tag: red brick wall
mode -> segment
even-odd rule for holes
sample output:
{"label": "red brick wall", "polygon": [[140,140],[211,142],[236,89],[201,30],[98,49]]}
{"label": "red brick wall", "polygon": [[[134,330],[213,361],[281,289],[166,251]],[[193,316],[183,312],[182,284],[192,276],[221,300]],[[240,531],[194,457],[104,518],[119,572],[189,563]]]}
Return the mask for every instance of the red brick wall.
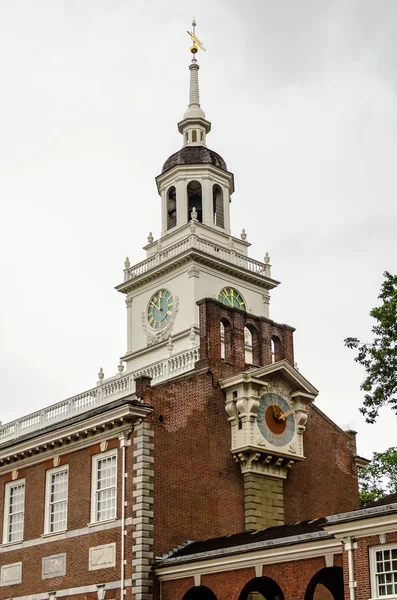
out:
{"label": "red brick wall", "polygon": [[200,359],[198,368],[220,361],[221,353],[220,322],[223,322],[225,327],[225,360],[241,370],[245,369],[245,351],[244,328],[246,327],[251,330],[253,342],[253,361],[256,366],[264,366],[272,363],[271,340],[274,335],[279,341],[279,348],[275,360],[285,359],[294,367],[293,338],[293,328],[287,325],[277,323],[264,317],[257,317],[249,314],[245,311],[237,309],[232,309],[214,300],[206,298],[198,302],[200,313]]}
{"label": "red brick wall", "polygon": [[[0,599],[40,593],[53,590],[97,584],[120,579],[120,527],[91,533],[53,542],[49,536],[46,542],[20,549],[11,544],[5,552],[0,552],[0,565],[22,561],[22,583],[6,587],[0,587]],[[91,466],[92,456],[100,452],[99,444],[94,444],[90,447],[62,454],[63,448],[58,449],[61,456],[61,465],[69,464],[68,530],[86,528],[90,521],[91,481]],[[43,462],[19,470],[18,477],[25,476],[25,516],[24,541],[41,540],[44,530],[44,515],[46,470],[54,467],[52,459],[48,460],[43,454]],[[88,571],[89,547],[116,542],[117,567]],[[66,576],[42,579],[42,557],[67,552],[66,567]],[[132,516],[132,446],[126,451],[126,467],[131,474],[126,483],[128,504],[126,510],[126,517]],[[109,441],[108,450],[118,447],[118,468],[117,519],[121,517],[121,452],[118,438]],[[2,537],[5,483],[10,480],[10,473],[0,476],[0,534]],[[131,578],[131,543],[126,543],[126,578]],[[128,526],[126,539],[131,541],[133,526]],[[118,598],[119,594],[116,589],[111,598]]]}
{"label": "red brick wall", "polygon": [[[354,577],[357,582],[355,593],[356,600],[367,600],[372,597],[371,592],[369,557],[369,550],[371,546],[378,546],[386,548],[388,544],[397,543],[397,533],[386,533],[386,544],[380,544],[379,534],[363,538],[357,540],[357,548],[354,552]],[[349,578],[348,563],[348,555],[345,551],[343,556],[344,564],[345,597],[349,598],[349,591],[348,582]]]}
{"label": "red brick wall", "polygon": [[154,514],[155,532],[155,555],[161,555],[187,540],[196,540],[236,533],[244,530],[244,505],[243,484],[240,468],[235,462],[230,451],[230,428],[224,406],[224,393],[211,373],[203,372],[153,388],[151,402],[154,407],[153,419],[155,448],[154,452],[155,490]]}
{"label": "red brick wall", "polygon": [[353,457],[355,453],[355,438],[344,433],[315,408],[309,407],[309,413],[306,430],[304,434],[304,449],[306,460],[293,466],[284,484],[285,522],[295,522],[348,511],[358,507],[358,494],[357,469]]}
{"label": "red brick wall", "polygon": [[[244,530],[244,508],[243,481],[240,469],[231,455],[231,432],[225,409],[225,395],[218,387],[216,364],[210,373],[202,372],[153,388],[150,402],[154,405],[153,423],[155,434],[155,497],[154,512],[155,534],[155,555],[162,555],[188,540],[198,540],[237,533]],[[307,520],[356,508],[358,501],[356,468],[352,456],[354,452],[354,439],[342,432],[317,410],[311,407],[304,444],[306,460],[293,466],[284,485],[285,522]],[[228,376],[233,372],[231,366],[228,371],[217,375]],[[218,363],[218,369],[228,369],[227,365]]]}
{"label": "red brick wall", "polygon": [[[286,600],[303,600],[308,585],[317,572],[326,567],[324,557],[281,563],[271,565],[264,565],[263,576],[274,580],[279,586]],[[255,578],[255,568],[246,568],[244,569],[201,575],[201,585],[208,587],[216,596],[218,600],[238,600],[245,585],[251,580]],[[171,581],[165,581],[161,583],[162,589],[162,600],[181,600],[186,592],[195,585],[192,577]],[[342,559],[341,555],[335,555],[334,560],[334,566],[342,566]],[[323,600],[333,596],[325,595],[329,592],[318,586],[316,590],[320,593],[324,591]],[[316,595],[315,599],[320,600],[321,596]]]}

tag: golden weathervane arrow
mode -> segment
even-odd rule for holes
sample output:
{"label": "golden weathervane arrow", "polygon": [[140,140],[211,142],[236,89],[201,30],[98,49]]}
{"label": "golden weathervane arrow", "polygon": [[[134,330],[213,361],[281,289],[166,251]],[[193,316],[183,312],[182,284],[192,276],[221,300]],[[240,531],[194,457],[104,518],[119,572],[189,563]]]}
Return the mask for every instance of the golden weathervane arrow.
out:
{"label": "golden weathervane arrow", "polygon": [[196,24],[195,18],[194,17],[192,22],[193,32],[187,31],[193,42],[193,44],[190,49],[193,54],[197,53],[197,52],[199,48],[203,50],[203,51],[207,51],[203,45],[200,40],[199,40],[195,34],[195,30]]}

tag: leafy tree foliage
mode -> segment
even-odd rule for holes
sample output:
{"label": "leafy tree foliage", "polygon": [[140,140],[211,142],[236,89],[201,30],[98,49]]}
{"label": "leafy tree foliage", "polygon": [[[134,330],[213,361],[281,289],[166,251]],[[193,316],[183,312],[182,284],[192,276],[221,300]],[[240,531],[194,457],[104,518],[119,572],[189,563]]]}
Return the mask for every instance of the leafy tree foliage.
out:
{"label": "leafy tree foliage", "polygon": [[371,463],[365,467],[359,470],[359,493],[360,503],[363,507],[370,502],[381,498],[389,494],[397,493],[397,447],[392,447],[382,453],[374,453]]}
{"label": "leafy tree foliage", "polygon": [[378,298],[383,301],[379,307],[372,308],[369,315],[377,321],[372,330],[374,337],[373,343],[363,343],[356,338],[347,338],[343,341],[348,348],[359,350],[354,360],[362,365],[366,372],[366,377],[359,388],[365,392],[363,404],[359,411],[366,417],[367,423],[374,423],[377,419],[380,408],[387,405],[397,412],[397,275],[393,275],[386,271]]}

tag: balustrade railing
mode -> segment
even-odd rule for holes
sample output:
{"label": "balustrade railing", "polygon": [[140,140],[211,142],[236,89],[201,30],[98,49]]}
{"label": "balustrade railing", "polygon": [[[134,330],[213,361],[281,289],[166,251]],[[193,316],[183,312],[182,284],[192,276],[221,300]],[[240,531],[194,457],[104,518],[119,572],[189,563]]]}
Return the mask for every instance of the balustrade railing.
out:
{"label": "balustrade railing", "polygon": [[185,252],[190,248],[194,248],[209,255],[213,256],[256,274],[266,277],[271,277],[270,265],[253,259],[245,255],[238,253],[234,250],[203,239],[195,235],[190,235],[163,250],[161,250],[147,259],[131,267],[125,269],[125,281],[129,280],[139,276],[151,270],[165,262]]}
{"label": "balustrade railing", "polygon": [[6,424],[0,426],[0,444],[20,437],[33,431],[44,429],[53,424],[67,419],[77,414],[85,412],[96,406],[103,405],[131,394],[135,394],[135,378],[142,375],[146,375],[152,377],[152,386],[194,369],[195,364],[199,358],[199,348],[194,348],[150,365],[143,369],[122,376],[118,375],[113,378],[104,381],[98,386],[80,394]]}

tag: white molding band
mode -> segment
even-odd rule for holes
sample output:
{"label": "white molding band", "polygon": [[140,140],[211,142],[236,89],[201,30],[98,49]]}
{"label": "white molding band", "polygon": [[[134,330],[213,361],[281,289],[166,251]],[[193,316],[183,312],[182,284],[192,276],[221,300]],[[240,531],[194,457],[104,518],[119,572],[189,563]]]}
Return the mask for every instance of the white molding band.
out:
{"label": "white molding band", "polygon": [[[98,588],[96,584],[94,585],[76,587],[76,588],[57,589],[56,594],[56,598],[72,596],[81,594],[92,593],[97,593]],[[37,600],[48,600],[49,596],[49,592],[45,592],[41,593],[36,593],[32,595],[18,596],[12,596],[12,600],[32,600],[33,596]],[[109,590],[118,589],[120,586],[120,580],[116,581],[104,583],[104,591]],[[125,581],[126,585],[131,585],[131,579]]]}
{"label": "white molding band", "polygon": [[271,548],[265,548],[260,550],[249,552],[247,549],[239,554],[209,558],[183,564],[175,564],[156,568],[155,572],[160,581],[164,581],[178,579],[188,577],[193,577],[197,572],[202,575],[235,570],[251,567],[255,568],[259,565],[264,565],[280,563],[319,557],[323,557],[327,554],[343,554],[342,541],[333,539],[321,539],[317,541],[310,541],[306,543],[298,543],[292,546],[288,545],[283,547]]}
{"label": "white molding band", "polygon": [[[87,526],[87,527],[75,530],[66,531],[59,534],[46,534],[41,537],[21,542],[4,544],[0,546],[0,554],[3,553],[27,548],[38,545],[50,543],[94,533],[106,530],[118,528],[121,526],[121,520],[114,519],[110,522],[105,522]],[[125,522],[126,525],[132,525],[134,520],[130,517]]]}

